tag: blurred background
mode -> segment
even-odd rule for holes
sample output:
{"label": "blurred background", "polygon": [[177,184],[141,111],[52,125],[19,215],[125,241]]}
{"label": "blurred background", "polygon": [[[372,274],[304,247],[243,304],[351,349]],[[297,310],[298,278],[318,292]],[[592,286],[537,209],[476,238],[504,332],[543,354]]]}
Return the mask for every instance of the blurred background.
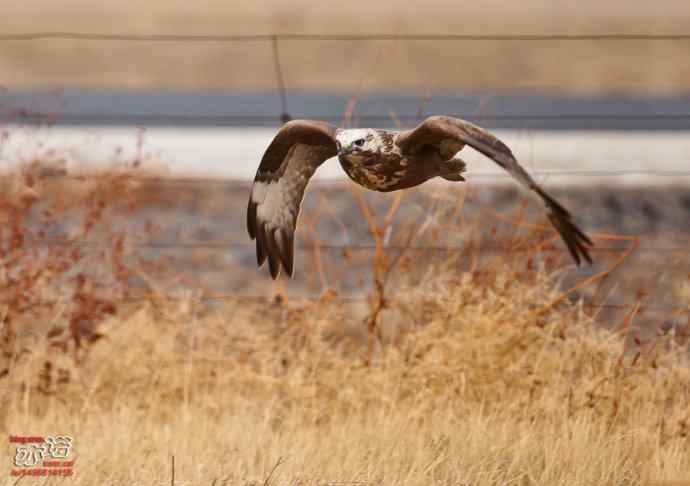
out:
{"label": "blurred background", "polygon": [[[130,42],[116,36],[140,35],[257,36],[279,34],[350,35],[571,35],[575,36],[631,34],[686,35],[690,22],[687,1],[669,0],[647,5],[620,0],[601,2],[585,0],[576,4],[565,1],[529,0],[519,4],[498,0],[471,2],[431,1],[414,10],[404,1],[323,3],[301,0],[289,3],[265,0],[248,4],[210,0],[195,2],[149,0],[133,6],[109,0],[97,3],[77,0],[57,4],[48,0],[36,0],[6,7],[1,26],[4,36],[43,32],[95,33],[115,36],[111,41],[92,42],[68,39],[3,41],[1,74],[4,84],[16,88],[168,89],[242,91],[274,90],[276,82],[270,42],[208,40],[202,43],[185,40],[166,42]],[[473,42],[417,41],[413,39],[389,42],[299,41],[280,43],[286,85],[293,89],[351,94],[359,90],[385,92],[411,90],[421,94],[449,92],[554,91],[563,94],[587,94],[674,95],[687,90],[689,69],[686,62],[689,46],[682,38],[665,41],[479,41]]]}
{"label": "blurred background", "polygon": [[[571,284],[596,275],[596,284],[570,295],[606,312],[625,313],[642,301],[651,321],[671,323],[679,314],[678,295],[687,292],[690,184],[690,5],[681,0],[650,3],[580,1],[470,2],[430,1],[416,7],[405,1],[295,2],[147,1],[131,6],[116,2],[34,0],[6,6],[0,22],[0,116],[3,126],[0,159],[5,174],[41,179],[41,194],[62,200],[66,213],[47,224],[37,209],[25,220],[38,244],[101,248],[99,241],[123,234],[125,259],[159,263],[156,277],[135,275],[127,283],[165,295],[188,287],[203,288],[206,296],[315,296],[331,289],[353,298],[367,294],[375,277],[366,272],[384,245],[387,264],[409,261],[408,269],[390,281],[408,282],[441,264],[472,271],[500,255],[564,270]],[[470,163],[467,185],[434,181],[401,196],[360,192],[347,182],[336,160],[322,166],[308,194],[300,224],[295,281],[270,282],[266,268],[257,272],[253,246],[244,229],[247,193],[261,156],[285,116],[321,119],[342,126],[413,127],[429,114],[454,114],[493,130],[512,147],[519,160],[572,211],[581,227],[596,237],[595,266],[575,271],[562,245],[542,226],[543,214],[496,166],[474,154],[464,156]],[[64,199],[105,196],[101,234],[79,232],[84,216]],[[104,190],[103,173],[130,170],[122,192]],[[386,232],[381,242],[361,213],[366,204]],[[120,207],[125,203],[139,207],[135,214]]]}
{"label": "blurred background", "polygon": [[[45,455],[49,437],[74,437],[73,455],[60,464],[74,485],[167,484],[299,485],[314,484],[422,485],[443,484],[689,484],[690,188],[690,4],[687,0],[483,0],[346,0],[185,0],[28,0],[3,3],[0,18],[0,428],[7,436],[0,473],[17,485]],[[594,242],[592,265],[576,266],[539,205],[493,163],[466,148],[467,182],[430,181],[408,191],[385,194],[364,190],[346,179],[336,159],[322,165],[307,191],[296,234],[295,277],[272,280],[266,267],[257,269],[255,247],[246,232],[246,211],[252,180],[264,152],[286,117],[320,119],[342,127],[410,128],[435,113],[461,117],[487,128],[510,146],[520,163],[563,205]],[[43,484],[55,484],[56,461],[42,461]]]}

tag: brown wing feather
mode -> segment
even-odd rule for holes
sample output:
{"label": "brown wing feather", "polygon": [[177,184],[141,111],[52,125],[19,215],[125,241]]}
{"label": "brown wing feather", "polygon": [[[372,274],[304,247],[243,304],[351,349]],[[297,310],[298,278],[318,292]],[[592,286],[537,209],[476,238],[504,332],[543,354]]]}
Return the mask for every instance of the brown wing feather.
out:
{"label": "brown wing feather", "polygon": [[306,120],[295,120],[287,123],[282,127],[266,150],[256,174],[249,199],[247,214],[247,227],[250,238],[256,239],[257,262],[260,267],[267,259],[271,276],[275,279],[279,274],[281,265],[289,275],[293,276],[294,234],[298,215],[305,190],[312,175],[324,161],[336,155],[335,127],[322,122]]}
{"label": "brown wing feather", "polygon": [[434,116],[428,118],[414,129],[400,133],[396,139],[396,143],[404,153],[415,153],[425,145],[440,146],[443,142],[456,141],[470,146],[496,162],[524,186],[532,191],[540,198],[547,210],[549,220],[561,236],[574,260],[579,265],[583,259],[591,264],[592,260],[589,251],[593,243],[573,222],[570,213],[542,189],[517,161],[509,148],[497,138],[485,130],[464,120],[445,116]]}

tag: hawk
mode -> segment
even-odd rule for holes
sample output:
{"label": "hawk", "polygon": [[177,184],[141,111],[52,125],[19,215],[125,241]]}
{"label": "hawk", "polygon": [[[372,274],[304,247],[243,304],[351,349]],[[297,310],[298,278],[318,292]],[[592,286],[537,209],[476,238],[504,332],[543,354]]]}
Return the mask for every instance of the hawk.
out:
{"label": "hawk", "polygon": [[294,120],[284,124],[266,150],[256,174],[249,199],[247,215],[248,236],[256,240],[257,263],[260,268],[267,259],[271,276],[276,279],[282,266],[289,276],[293,276],[294,236],[298,215],[305,190],[311,177],[319,166],[329,158],[337,156],[344,171],[356,183],[370,190],[385,192],[411,188],[437,176],[450,181],[464,181],[465,162],[455,155],[466,145],[489,157],[538,197],[546,209],[548,218],[565,243],[574,261],[579,265],[583,259],[592,264],[589,250],[593,243],[574,223],[569,212],[542,189],[517,161],[508,147],[489,132],[464,120],[446,116],[431,116],[413,129],[400,132],[392,132],[380,129],[339,129],[321,121],[305,120]]}

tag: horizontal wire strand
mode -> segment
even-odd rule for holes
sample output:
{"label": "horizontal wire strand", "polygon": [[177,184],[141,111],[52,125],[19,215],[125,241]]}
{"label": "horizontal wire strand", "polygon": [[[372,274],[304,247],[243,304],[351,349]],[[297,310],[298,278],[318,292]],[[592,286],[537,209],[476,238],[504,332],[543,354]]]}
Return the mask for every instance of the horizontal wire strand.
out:
{"label": "horizontal wire strand", "polygon": [[[244,249],[253,249],[256,244],[252,242],[220,241],[162,241],[140,242],[125,240],[124,245],[139,248],[166,249],[166,248],[179,249],[197,248],[226,250],[239,248]],[[438,252],[461,252],[467,250],[469,246],[445,245],[404,245],[390,244],[382,247],[386,250],[404,250]],[[373,251],[378,248],[373,244],[319,244],[317,248],[310,246],[295,247],[296,251],[310,252],[319,250],[342,251],[350,250],[361,251]],[[45,247],[62,246],[72,246],[95,247],[102,246],[106,242],[53,239],[30,241],[28,244]],[[657,252],[662,253],[687,252],[688,246],[653,247],[649,246],[640,246],[633,252],[653,253]],[[535,250],[532,248],[511,248],[510,244],[503,245],[497,244],[482,244],[479,249],[498,250],[517,253]],[[606,252],[617,253],[627,250],[623,247],[603,247],[593,246],[590,251],[597,252]],[[542,252],[566,251],[566,248],[551,246],[539,248]]]}
{"label": "horizontal wire strand", "polygon": [[[201,295],[197,300],[205,302],[215,302],[232,301],[281,304],[288,302],[316,303],[322,300],[321,296],[317,295],[296,296],[264,295],[219,294],[215,295]],[[625,302],[594,303],[582,302],[583,307],[602,309],[621,309],[638,308],[642,311],[675,312],[690,312],[690,305],[665,305],[655,304],[647,305],[637,302],[633,303]],[[103,298],[98,300],[112,302],[133,303],[148,302],[179,302],[195,298],[191,296],[178,296],[154,294],[136,295],[119,297]],[[367,303],[371,300],[366,296],[356,297],[335,295],[324,300],[342,303],[353,304]],[[46,299],[26,304],[23,308],[55,305],[63,301],[59,299]],[[387,297],[387,301],[392,301],[401,296],[393,294]],[[11,300],[3,300],[0,304],[7,305],[14,302]]]}
{"label": "horizontal wire strand", "polygon": [[72,31],[38,31],[0,34],[0,41],[66,40],[111,41],[156,42],[256,42],[291,41],[685,41],[690,40],[690,34],[683,33],[667,34],[641,33],[603,33],[581,34],[390,34],[382,33],[360,34],[307,34],[285,33],[263,34],[156,34],[76,32]]}
{"label": "horizontal wire strand", "polygon": [[[90,179],[97,180],[104,180],[110,178],[120,178],[135,182],[154,182],[163,184],[238,185],[245,186],[253,183],[251,178],[222,177],[162,176],[133,175],[127,172],[109,172],[105,171],[101,173],[69,174],[59,174],[39,175],[35,178],[42,180],[56,180],[63,179],[81,181]],[[579,177],[586,178],[609,177],[644,176],[673,177],[685,177],[690,176],[690,170],[636,169],[623,169],[619,170],[541,170],[529,171],[533,177]],[[472,178],[495,179],[508,179],[512,178],[511,174],[496,172],[468,172],[467,177]],[[343,183],[338,179],[317,179],[309,183],[325,185],[333,185]],[[7,174],[0,174],[0,179],[14,179],[18,177],[17,173]]]}
{"label": "horizontal wire strand", "polygon": [[[69,113],[41,113],[24,110],[5,110],[5,113],[0,112],[0,119],[6,122],[42,123],[48,124],[60,121],[65,123],[82,124],[101,122],[129,124],[187,124],[194,125],[259,124],[267,124],[281,121],[281,115],[222,114],[216,115],[184,115],[157,113],[87,113],[83,114]],[[690,121],[690,113],[662,114],[628,114],[620,113],[586,114],[569,113],[553,114],[481,114],[469,113],[451,113],[447,115],[470,120],[495,121],[626,121],[633,120],[667,122]],[[352,120],[362,123],[379,123],[383,122],[394,123],[390,115],[355,115]],[[299,116],[304,119],[316,119],[329,122],[342,122],[342,116],[306,113]],[[400,121],[418,121],[424,118],[416,114],[396,114],[395,117]]]}

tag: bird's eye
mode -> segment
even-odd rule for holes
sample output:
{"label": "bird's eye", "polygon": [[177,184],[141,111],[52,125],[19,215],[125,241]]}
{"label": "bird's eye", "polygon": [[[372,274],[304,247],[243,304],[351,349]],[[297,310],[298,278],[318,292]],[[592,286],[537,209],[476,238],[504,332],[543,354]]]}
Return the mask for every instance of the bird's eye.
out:
{"label": "bird's eye", "polygon": [[365,141],[364,139],[358,139],[354,141],[354,145],[358,147],[360,147],[364,145]]}

